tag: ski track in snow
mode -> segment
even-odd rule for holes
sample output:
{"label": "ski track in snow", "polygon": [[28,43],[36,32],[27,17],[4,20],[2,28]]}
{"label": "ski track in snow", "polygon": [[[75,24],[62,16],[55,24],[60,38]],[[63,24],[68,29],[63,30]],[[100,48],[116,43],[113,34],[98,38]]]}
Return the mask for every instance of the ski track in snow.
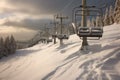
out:
{"label": "ski track in snow", "polygon": [[[120,39],[120,38],[117,34],[117,37],[113,36],[116,38],[112,40],[111,39],[111,37],[109,37],[106,39],[110,38],[109,42],[110,41],[112,41],[113,44],[111,46],[109,43],[105,45],[102,47],[101,43],[99,46],[99,44],[91,46],[90,47],[89,49],[94,52],[90,52],[92,53],[96,53],[96,55],[99,51],[110,50],[114,48],[116,48],[108,54],[105,55],[100,58],[99,57],[101,56],[95,57],[97,58],[91,57],[90,58],[90,54],[89,57],[85,57],[89,54],[85,54],[86,55],[83,60],[82,55],[77,58],[76,58],[69,62],[65,63],[65,65],[62,65],[58,67],[53,71],[43,78],[42,80],[61,80],[63,79],[58,77],[62,77],[66,72],[67,75],[67,71],[73,71],[71,70],[70,70],[72,66],[76,63],[77,64],[82,64],[79,66],[80,72],[78,73],[81,73],[77,76],[78,77],[70,80],[118,80],[120,79],[120,75],[118,75],[118,73],[114,68],[115,66],[114,65],[118,63],[120,60],[120,46],[119,41],[117,42],[113,42],[118,40]],[[109,58],[115,54],[118,57],[113,58]],[[76,56],[76,53],[75,53],[71,57]],[[105,54],[104,52],[102,53],[102,52],[99,54]],[[88,52],[84,52],[86,53],[90,53],[89,50]],[[80,63],[83,62],[83,64]],[[116,35],[115,33],[114,35]],[[92,47],[92,49],[90,48]],[[105,38],[104,39],[105,41]],[[97,50],[94,50],[95,49]],[[107,69],[109,70],[106,70]]]}
{"label": "ski track in snow", "polygon": [[[2,74],[0,75],[0,80],[4,79],[3,80],[9,80],[10,77],[12,77],[12,76],[16,76],[17,74],[19,74],[24,71],[23,71],[26,67],[28,67],[30,64],[31,62],[30,58],[32,56],[22,57],[22,59],[18,59],[18,60],[16,59],[17,61],[15,62],[15,61],[12,61],[13,60],[9,61],[6,63],[4,65],[2,64],[2,66],[0,66],[0,68],[1,70],[0,70],[0,74]],[[7,74],[6,73],[5,71],[9,71]],[[1,75],[4,75],[5,74],[6,75],[1,77]],[[15,72],[15,75],[14,72]],[[24,69],[22,70],[22,69]],[[0,65],[1,65],[1,64]],[[2,67],[2,68],[1,67]],[[3,68],[3,69],[2,69]],[[10,70],[10,71],[9,70]],[[5,72],[5,73],[4,72]]]}
{"label": "ski track in snow", "polygon": [[[63,75],[64,75],[65,72],[70,71],[72,70],[69,70],[73,68],[71,67],[75,65],[73,64],[80,64],[79,66],[75,66],[77,67],[81,70],[79,70],[80,75],[75,79],[73,80],[111,80],[111,78],[110,76],[112,76],[113,79],[112,80],[118,80],[120,79],[120,76],[118,75],[117,79],[116,76],[118,73],[114,70],[113,70],[114,68],[114,65],[119,62],[120,60],[119,56],[120,54],[115,52],[118,52],[120,49],[119,47],[117,50],[116,48],[114,52],[113,50],[110,54],[104,56],[103,58],[99,59],[100,58],[87,57],[83,55],[82,57],[82,55],[76,58],[74,58],[69,61],[65,63],[60,66],[58,66],[55,70],[50,73],[45,77],[41,80],[59,80],[59,77]],[[116,58],[109,58],[115,54],[115,53],[118,54]],[[88,56],[90,56],[90,54],[85,54]],[[105,64],[108,63],[110,64],[111,65],[107,65]],[[111,63],[111,59],[113,62]],[[115,79],[114,79],[114,75],[115,75]],[[108,69],[108,70],[105,69],[109,68]],[[82,64],[80,63],[83,62]],[[113,65],[113,66],[109,66],[112,65]],[[109,73],[106,73],[107,72]]]}
{"label": "ski track in snow", "polygon": [[[114,24],[113,26],[117,26],[113,28],[110,26],[106,27],[105,28],[105,32],[103,36],[103,38],[98,41],[89,41],[90,45],[88,48],[88,50],[83,51],[79,51],[79,50],[81,43],[80,39],[74,35],[68,41],[64,41],[65,44],[62,46],[57,45],[60,43],[53,45],[52,43],[47,45],[48,44],[38,44],[30,48],[20,50],[19,49],[15,55],[11,55],[0,60],[0,80],[18,80],[18,78],[20,78],[19,80],[23,80],[23,75],[28,77],[30,77],[25,79],[28,80],[120,80],[120,69],[119,71],[120,63],[120,27],[119,27]],[[30,71],[36,72],[32,74],[31,76],[32,73]],[[36,69],[39,68],[41,69]],[[22,79],[21,77],[22,75]]]}

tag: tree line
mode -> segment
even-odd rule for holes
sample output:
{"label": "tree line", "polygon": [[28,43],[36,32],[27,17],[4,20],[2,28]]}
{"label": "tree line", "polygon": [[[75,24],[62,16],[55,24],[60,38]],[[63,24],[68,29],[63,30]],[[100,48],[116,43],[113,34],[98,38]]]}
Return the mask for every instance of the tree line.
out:
{"label": "tree line", "polygon": [[3,38],[1,36],[0,41],[0,58],[4,57],[5,56],[9,56],[7,55],[14,54],[16,51],[16,46],[17,48],[16,42],[13,36],[9,36],[11,37],[7,36],[9,37]]}
{"label": "tree line", "polygon": [[105,26],[110,25],[114,23],[114,10],[112,6],[108,7],[110,8],[106,8],[105,13],[102,17],[98,16],[95,17],[90,20],[91,19],[87,19],[87,25],[88,27],[93,26],[94,27]]}
{"label": "tree line", "polygon": [[120,0],[116,0],[114,11],[114,20],[116,23],[120,23]]}
{"label": "tree line", "polygon": [[89,20],[88,18],[87,23],[88,28],[90,26],[94,26],[95,28],[95,26],[99,27],[100,25],[104,26],[111,25],[114,23],[120,23],[120,0],[116,0],[114,8],[112,5],[108,7],[105,9],[105,13],[103,14],[102,18],[101,18],[97,16],[96,18],[92,18],[92,20]]}

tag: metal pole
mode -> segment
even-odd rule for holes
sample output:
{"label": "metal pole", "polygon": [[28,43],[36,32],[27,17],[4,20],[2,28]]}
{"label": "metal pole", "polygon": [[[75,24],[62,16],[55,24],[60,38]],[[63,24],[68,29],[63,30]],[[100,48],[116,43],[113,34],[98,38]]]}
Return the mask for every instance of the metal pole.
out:
{"label": "metal pole", "polygon": [[61,16],[60,21],[61,26],[60,29],[60,34],[62,34],[62,18]]}
{"label": "metal pole", "polygon": [[54,28],[55,31],[54,36],[54,44],[56,44],[56,23],[54,23],[55,27]]}
{"label": "metal pole", "polygon": [[[86,11],[84,10],[86,7],[86,0],[82,0],[82,19],[81,26],[83,27],[87,27],[86,20],[86,16],[83,14],[86,14]],[[83,39],[81,49],[82,50],[88,45],[87,38],[88,37],[83,37]]]}
{"label": "metal pole", "polygon": [[[62,30],[63,26],[62,21],[63,23],[63,19],[67,19],[69,18],[64,16],[60,15],[62,16],[58,16],[55,18],[60,19],[60,26],[61,24],[60,29],[60,33],[62,36]],[[63,43],[63,39],[60,39],[60,45],[64,44]]]}
{"label": "metal pole", "polygon": [[[62,34],[62,19],[64,18],[60,17],[60,25],[61,23],[60,31],[61,36]],[[60,40],[60,45],[62,45],[63,44],[63,40],[61,38]]]}
{"label": "metal pole", "polygon": [[55,21],[56,17],[56,15],[54,15],[54,36],[55,34],[54,39],[54,44],[56,44],[56,28],[57,22]]}
{"label": "metal pole", "polygon": [[49,23],[54,25],[53,29],[53,33],[52,36],[54,41],[52,42],[55,44],[56,44],[56,40],[57,34],[56,35],[57,30],[57,26],[58,22],[56,20],[57,15],[54,15],[54,18],[52,23]]}

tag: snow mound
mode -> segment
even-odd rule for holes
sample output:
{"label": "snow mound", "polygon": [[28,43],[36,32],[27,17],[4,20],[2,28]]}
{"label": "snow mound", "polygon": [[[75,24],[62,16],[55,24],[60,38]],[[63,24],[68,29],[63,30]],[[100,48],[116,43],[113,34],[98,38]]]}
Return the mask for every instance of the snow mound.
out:
{"label": "snow mound", "polygon": [[97,41],[96,40],[88,41],[89,45],[88,50],[84,51],[80,51],[79,49],[81,45],[81,41],[77,35],[72,35],[69,40],[65,40],[64,43],[64,45],[60,46],[59,45],[59,41],[57,44],[53,45],[53,43],[47,44],[38,44],[30,48],[19,50],[17,51],[15,55],[12,55],[6,58],[1,59],[0,62],[0,80],[120,80],[120,69],[119,71],[120,63],[120,25],[115,24],[113,25],[104,27],[104,33],[103,38]]}

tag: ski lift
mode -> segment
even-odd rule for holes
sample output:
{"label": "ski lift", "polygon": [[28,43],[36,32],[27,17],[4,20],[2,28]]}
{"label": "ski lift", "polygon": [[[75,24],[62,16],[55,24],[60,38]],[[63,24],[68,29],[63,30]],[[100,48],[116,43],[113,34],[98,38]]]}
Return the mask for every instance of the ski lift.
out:
{"label": "ski lift", "polygon": [[75,14],[72,14],[76,17],[75,18],[74,17],[75,21],[74,19],[75,23],[76,24],[72,23],[74,29],[76,29],[76,31],[75,31],[77,35],[81,38],[82,37],[98,37],[99,40],[102,36],[103,34],[103,26],[101,22],[101,24],[98,28],[98,26],[87,27],[86,25],[86,27],[82,26],[83,27],[77,27],[76,23],[76,19],[77,15],[78,17],[81,16],[85,15],[86,16],[90,17],[99,16],[101,20],[102,14],[102,13],[100,9],[94,7],[92,8],[87,7],[89,8],[84,9],[85,12],[87,13],[83,14],[82,13],[83,10],[81,8],[77,9],[75,12]]}
{"label": "ski lift", "polygon": [[57,34],[57,38],[60,39],[67,39],[65,40],[69,39],[69,27],[67,26],[65,26],[62,28],[62,32],[58,32]]}

